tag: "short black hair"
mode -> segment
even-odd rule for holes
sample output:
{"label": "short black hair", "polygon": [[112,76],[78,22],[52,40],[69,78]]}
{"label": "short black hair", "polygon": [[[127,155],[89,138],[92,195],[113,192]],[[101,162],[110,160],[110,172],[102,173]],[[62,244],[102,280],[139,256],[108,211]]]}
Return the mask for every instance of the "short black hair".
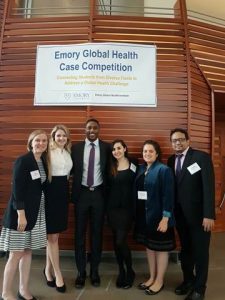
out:
{"label": "short black hair", "polygon": [[87,120],[85,124],[85,126],[90,122],[95,122],[98,126],[99,128],[100,126],[100,124],[98,120],[94,118],[91,118]]}
{"label": "short black hair", "polygon": [[172,129],[170,133],[170,141],[171,139],[173,134],[177,132],[183,133],[185,136],[186,140],[189,140],[189,135],[186,129],[180,128],[174,128],[176,129]]}

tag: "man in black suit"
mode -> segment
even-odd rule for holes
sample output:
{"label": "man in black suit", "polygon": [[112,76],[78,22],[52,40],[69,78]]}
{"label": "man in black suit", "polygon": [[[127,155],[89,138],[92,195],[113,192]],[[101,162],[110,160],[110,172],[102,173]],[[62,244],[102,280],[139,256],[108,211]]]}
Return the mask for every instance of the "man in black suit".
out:
{"label": "man in black suit", "polygon": [[76,144],[72,147],[73,171],[72,202],[73,201],[75,205],[75,258],[78,271],[78,275],[75,281],[76,288],[81,288],[85,285],[86,273],[86,247],[85,243],[87,226],[89,221],[90,227],[90,232],[91,238],[90,243],[91,247],[90,264],[90,277],[92,285],[96,287],[100,285],[100,278],[98,272],[98,267],[101,259],[102,243],[102,234],[104,214],[105,203],[104,199],[106,183],[107,183],[108,164],[110,152],[110,145],[98,139],[100,126],[98,121],[95,119],[89,119],[86,123],[85,129],[86,135],[85,141]]}
{"label": "man in black suit", "polygon": [[170,138],[175,154],[168,158],[168,164],[174,171],[176,179],[176,193],[175,212],[176,224],[181,246],[180,260],[181,258],[181,266],[183,273],[183,281],[175,290],[176,295],[183,295],[188,294],[184,300],[203,300],[205,292],[208,273],[209,253],[209,248],[211,231],[214,227],[215,211],[215,184],[213,164],[209,155],[205,152],[193,149],[189,145],[189,137],[187,131],[183,129],[177,128],[171,131]]}

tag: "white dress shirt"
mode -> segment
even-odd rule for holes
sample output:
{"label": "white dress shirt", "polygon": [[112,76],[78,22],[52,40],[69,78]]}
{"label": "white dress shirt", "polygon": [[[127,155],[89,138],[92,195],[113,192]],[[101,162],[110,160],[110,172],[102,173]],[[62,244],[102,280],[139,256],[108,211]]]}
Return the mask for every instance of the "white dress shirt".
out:
{"label": "white dress shirt", "polygon": [[93,187],[101,185],[103,181],[101,172],[100,161],[100,152],[99,139],[98,139],[93,142],[90,142],[86,137],[85,142],[84,152],[83,161],[83,170],[82,181],[82,185],[87,186],[87,181],[88,167],[89,157],[90,151],[92,147],[91,143],[94,143],[95,145],[95,152],[94,171],[94,180]]}
{"label": "white dress shirt", "polygon": [[61,149],[57,147],[58,148],[52,149],[50,150],[51,168],[52,176],[68,176],[68,178],[73,165],[70,153],[64,149]]}
{"label": "white dress shirt", "polygon": [[[188,146],[186,150],[185,148],[185,151],[179,154],[183,154],[183,156],[181,158],[181,170],[183,165],[188,149],[190,148]],[[176,156],[175,163],[175,169],[176,171],[177,162],[178,158]]]}

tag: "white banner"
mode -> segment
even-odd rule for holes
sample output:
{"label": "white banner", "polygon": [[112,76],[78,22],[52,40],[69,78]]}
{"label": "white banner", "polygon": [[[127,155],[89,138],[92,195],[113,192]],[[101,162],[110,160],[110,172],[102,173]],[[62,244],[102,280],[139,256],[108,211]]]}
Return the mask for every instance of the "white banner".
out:
{"label": "white banner", "polygon": [[156,47],[146,45],[111,43],[86,43],[88,44],[64,45],[46,45],[37,47],[35,90],[34,105],[77,105],[130,106],[156,107]]}

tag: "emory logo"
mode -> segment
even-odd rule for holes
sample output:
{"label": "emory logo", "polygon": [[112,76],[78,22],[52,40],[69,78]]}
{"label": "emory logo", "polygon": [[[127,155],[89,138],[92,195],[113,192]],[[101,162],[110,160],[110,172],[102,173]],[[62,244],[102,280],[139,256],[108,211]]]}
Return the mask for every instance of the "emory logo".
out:
{"label": "emory logo", "polygon": [[89,99],[89,93],[85,92],[77,92],[72,94],[74,99],[79,99],[84,100],[85,99]]}
{"label": "emory logo", "polygon": [[71,93],[64,93],[64,97],[67,101],[68,100],[71,98]]}

